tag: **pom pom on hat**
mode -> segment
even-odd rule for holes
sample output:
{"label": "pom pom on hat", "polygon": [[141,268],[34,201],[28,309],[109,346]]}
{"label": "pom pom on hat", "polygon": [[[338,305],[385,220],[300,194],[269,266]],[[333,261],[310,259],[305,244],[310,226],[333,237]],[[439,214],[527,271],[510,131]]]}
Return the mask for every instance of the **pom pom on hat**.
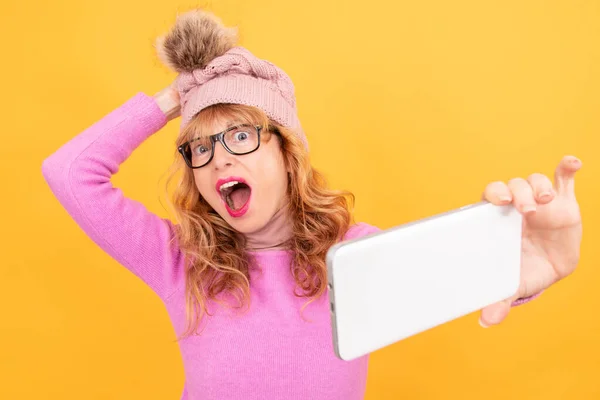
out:
{"label": "pom pom on hat", "polygon": [[219,18],[212,14],[201,10],[193,10],[178,16],[174,25],[167,34],[158,38],[156,42],[157,53],[161,61],[176,72],[190,72],[196,69],[202,69],[214,59],[222,55],[235,46],[237,39],[237,29],[225,27]]}

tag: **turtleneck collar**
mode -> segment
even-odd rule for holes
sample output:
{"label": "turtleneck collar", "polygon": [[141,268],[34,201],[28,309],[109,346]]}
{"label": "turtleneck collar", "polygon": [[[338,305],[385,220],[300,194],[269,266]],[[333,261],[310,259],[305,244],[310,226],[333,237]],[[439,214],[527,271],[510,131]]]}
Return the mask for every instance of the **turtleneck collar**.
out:
{"label": "turtleneck collar", "polygon": [[286,203],[278,210],[267,224],[258,231],[249,234],[245,234],[246,242],[246,248],[250,251],[262,251],[288,249],[286,242],[293,236],[293,225],[289,215],[290,214]]}

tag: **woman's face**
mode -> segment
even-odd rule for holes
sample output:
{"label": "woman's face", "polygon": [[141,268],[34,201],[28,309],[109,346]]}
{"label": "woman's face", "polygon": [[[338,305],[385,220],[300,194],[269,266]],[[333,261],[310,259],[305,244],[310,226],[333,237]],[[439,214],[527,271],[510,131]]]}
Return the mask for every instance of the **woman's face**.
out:
{"label": "woman's face", "polygon": [[[260,147],[254,152],[243,155],[236,155],[229,153],[220,142],[214,143],[214,155],[212,159],[207,165],[193,170],[195,182],[201,195],[218,214],[231,226],[237,231],[244,234],[255,233],[265,226],[279,209],[287,205],[287,196],[288,176],[279,139],[276,135],[267,132],[263,129],[260,136]],[[239,125],[238,121],[216,120],[207,132],[214,134],[224,131],[232,126]],[[243,129],[229,134],[229,140],[246,140],[247,136]]]}

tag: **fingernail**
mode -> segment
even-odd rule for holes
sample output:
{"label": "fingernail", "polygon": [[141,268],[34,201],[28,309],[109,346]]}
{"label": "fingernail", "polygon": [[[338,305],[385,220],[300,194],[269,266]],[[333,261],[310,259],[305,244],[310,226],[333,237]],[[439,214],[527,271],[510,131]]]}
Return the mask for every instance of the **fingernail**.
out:
{"label": "fingernail", "polygon": [[547,191],[540,193],[539,196],[540,199],[546,199],[552,196],[552,192],[548,191]]}
{"label": "fingernail", "polygon": [[481,318],[479,318],[479,325],[484,328],[489,328],[489,326],[485,324]]}
{"label": "fingernail", "polygon": [[536,206],[534,205],[525,205],[522,207],[522,211],[525,213],[529,213],[532,212],[536,210]]}
{"label": "fingernail", "polygon": [[511,197],[509,196],[500,196],[499,199],[501,202],[506,203],[510,202],[511,201]]}

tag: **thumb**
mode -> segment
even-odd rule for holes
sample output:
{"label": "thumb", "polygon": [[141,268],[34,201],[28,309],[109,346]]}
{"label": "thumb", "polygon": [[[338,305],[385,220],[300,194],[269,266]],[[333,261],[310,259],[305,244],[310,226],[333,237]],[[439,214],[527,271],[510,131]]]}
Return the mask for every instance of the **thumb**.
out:
{"label": "thumb", "polygon": [[508,315],[510,311],[512,302],[512,298],[488,305],[481,310],[479,322],[482,327],[486,328],[500,323],[505,320]]}

